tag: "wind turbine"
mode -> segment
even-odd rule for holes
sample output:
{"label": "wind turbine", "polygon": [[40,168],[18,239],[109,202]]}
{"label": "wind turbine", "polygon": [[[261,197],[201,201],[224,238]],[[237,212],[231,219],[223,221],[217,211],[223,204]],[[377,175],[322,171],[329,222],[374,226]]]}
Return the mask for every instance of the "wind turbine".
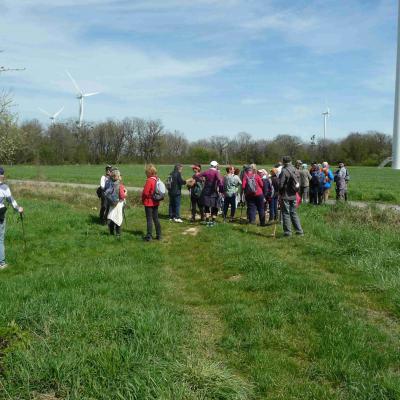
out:
{"label": "wind turbine", "polygon": [[80,88],[77,83],[68,71],[66,71],[67,75],[68,75],[77,91],[77,93],[76,97],[79,101],[79,115],[78,126],[80,127],[82,126],[84,107],[84,98],[87,97],[93,96],[100,93],[101,92],[85,93],[80,89]]}
{"label": "wind turbine", "polygon": [[330,111],[328,107],[327,110],[327,111],[323,113],[322,114],[324,118],[324,143],[326,139],[327,129],[327,120],[330,115]]}
{"label": "wind turbine", "polygon": [[41,108],[37,108],[44,114],[47,115],[53,124],[56,122],[56,119],[61,112],[63,111],[64,107],[64,105],[62,108],[55,113],[53,115],[49,113],[45,110]]}

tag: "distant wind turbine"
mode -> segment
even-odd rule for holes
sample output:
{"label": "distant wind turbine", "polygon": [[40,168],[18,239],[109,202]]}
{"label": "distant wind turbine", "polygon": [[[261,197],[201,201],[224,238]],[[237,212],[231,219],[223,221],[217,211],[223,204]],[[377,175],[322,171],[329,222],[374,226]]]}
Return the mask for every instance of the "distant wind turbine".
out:
{"label": "distant wind turbine", "polygon": [[327,111],[323,113],[322,114],[324,118],[324,141],[326,140],[327,128],[327,120],[330,115],[330,111],[328,107],[327,110]]}
{"label": "distant wind turbine", "polygon": [[76,98],[79,100],[79,115],[78,126],[81,127],[82,125],[83,120],[84,104],[84,98],[87,97],[95,95],[100,93],[101,92],[85,93],[80,89],[80,88],[77,83],[68,71],[66,71],[67,74],[71,80],[77,92]]}
{"label": "distant wind turbine", "polygon": [[44,114],[47,115],[53,124],[56,122],[56,119],[61,112],[63,111],[64,107],[64,105],[62,108],[55,113],[53,114],[51,114],[45,110],[41,108],[37,108]]}

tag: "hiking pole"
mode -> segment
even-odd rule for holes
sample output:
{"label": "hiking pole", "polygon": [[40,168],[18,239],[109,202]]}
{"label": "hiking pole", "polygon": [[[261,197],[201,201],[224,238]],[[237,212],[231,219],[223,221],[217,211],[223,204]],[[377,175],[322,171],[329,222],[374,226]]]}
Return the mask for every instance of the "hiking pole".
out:
{"label": "hiking pole", "polygon": [[22,231],[24,244],[24,251],[26,251],[26,240],[24,224],[23,213],[19,213],[22,227]]}

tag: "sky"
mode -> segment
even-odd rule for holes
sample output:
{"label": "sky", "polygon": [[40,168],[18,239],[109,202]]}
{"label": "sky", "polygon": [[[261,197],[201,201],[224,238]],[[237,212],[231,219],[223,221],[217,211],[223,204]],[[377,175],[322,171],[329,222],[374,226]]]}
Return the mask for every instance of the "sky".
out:
{"label": "sky", "polygon": [[0,67],[26,67],[25,71],[0,73],[0,88],[12,91],[20,121],[35,118],[46,124],[49,119],[39,111],[39,107],[53,113],[64,106],[60,119],[78,118],[78,100],[74,97],[76,91],[66,73],[70,72],[84,92],[102,92],[86,99],[84,120],[101,121],[111,118],[139,117],[161,119],[166,129],[182,131],[190,141],[217,135],[233,136],[244,131],[259,139],[268,139],[280,134],[297,135],[307,141],[314,133],[318,138],[323,136],[323,112],[330,107],[327,138],[337,139],[355,131],[377,130],[388,134],[392,133],[396,56],[397,2],[392,0],[80,0],[0,0]]}

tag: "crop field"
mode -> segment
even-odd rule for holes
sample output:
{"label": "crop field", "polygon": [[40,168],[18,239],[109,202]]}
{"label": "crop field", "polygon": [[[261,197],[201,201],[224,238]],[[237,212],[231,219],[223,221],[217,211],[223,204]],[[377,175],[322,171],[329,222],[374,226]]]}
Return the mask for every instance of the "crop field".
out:
{"label": "crop field", "polygon": [[[400,204],[400,171],[393,170],[389,168],[381,169],[373,167],[349,167],[351,178],[349,185],[350,200],[356,200]],[[98,184],[103,171],[103,166],[79,165],[49,166],[36,166],[21,165],[8,167],[7,174],[10,179],[44,180],[62,182],[73,182]],[[124,181],[127,186],[142,186],[145,180],[144,169],[143,165],[119,165],[120,169],[122,173]],[[164,180],[174,167],[170,165],[158,165],[160,177]],[[184,177],[189,177],[191,174],[190,166],[185,166],[183,173]]]}
{"label": "crop field", "polygon": [[[10,268],[0,273],[0,399],[68,399],[72,400],[151,399],[184,400],[332,399],[367,400],[400,398],[400,257],[399,240],[400,214],[374,209],[350,209],[345,206],[300,207],[300,214],[306,235],[285,240],[278,225],[276,238],[271,237],[273,226],[264,228],[239,224],[219,224],[211,228],[196,224],[174,224],[167,220],[165,203],[161,210],[164,241],[144,243],[145,214],[136,195],[130,195],[126,221],[120,241],[108,235],[106,227],[97,224],[97,201],[92,191],[14,185],[14,195],[25,208],[26,250],[23,244],[21,224],[15,214],[8,212],[6,249]],[[73,170],[78,181],[94,182],[101,170],[93,167],[59,167],[59,180],[71,180]],[[127,179],[137,167],[122,167]],[[19,178],[27,178],[21,166]],[[47,173],[46,178],[56,180],[57,176]],[[181,208],[188,217],[187,205]],[[92,171],[89,180],[84,171]]]}

